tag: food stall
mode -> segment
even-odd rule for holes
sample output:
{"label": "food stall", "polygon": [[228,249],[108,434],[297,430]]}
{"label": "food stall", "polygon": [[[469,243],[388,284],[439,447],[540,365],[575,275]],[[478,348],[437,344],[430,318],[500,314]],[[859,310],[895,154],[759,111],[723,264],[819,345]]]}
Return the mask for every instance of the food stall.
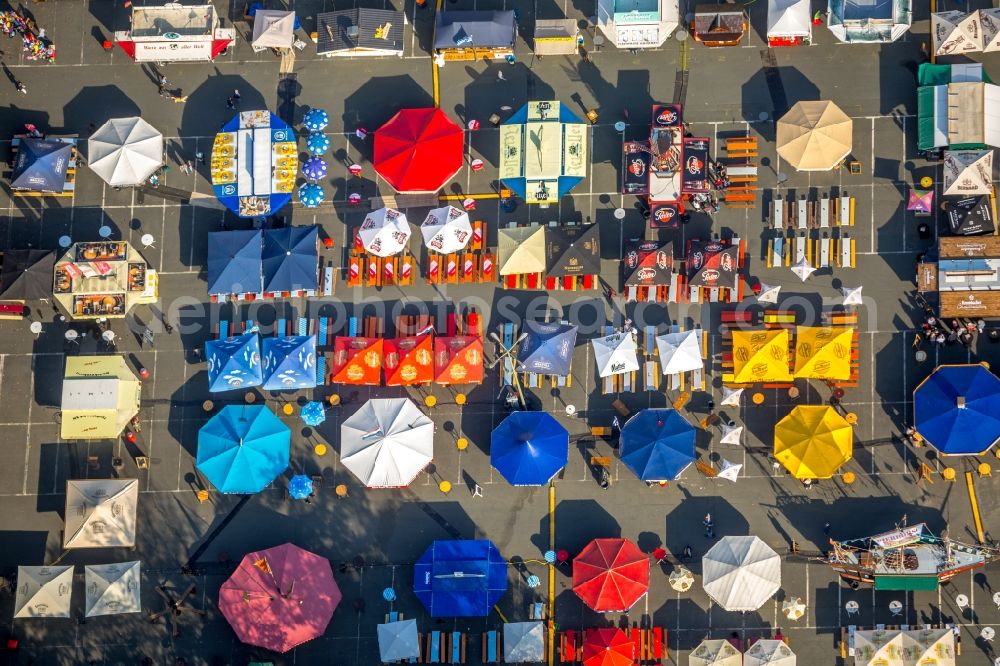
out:
{"label": "food stall", "polygon": [[749,22],[742,4],[702,4],[695,7],[694,17],[689,29],[694,40],[710,47],[727,46],[737,46],[749,29]]}
{"label": "food stall", "polygon": [[610,42],[619,48],[629,49],[654,48],[661,46],[680,25],[679,0],[598,0],[598,26]]}
{"label": "food stall", "polygon": [[503,59],[514,56],[514,45],[516,37],[516,22],[514,11],[441,11],[436,14],[434,52],[444,57],[444,61],[473,61],[483,59]]}
{"label": "food stall", "polygon": [[285,122],[266,110],[240,112],[229,121],[215,137],[211,157],[211,178],[214,191],[220,202],[241,217],[265,216],[274,213],[290,201],[295,184],[298,165],[298,150],[295,133]]}
{"label": "food stall", "polygon": [[325,57],[348,56],[403,56],[404,32],[407,21],[403,11],[355,7],[350,9],[319,13],[317,17],[317,31],[311,34],[317,46],[317,54]]}
{"label": "food stall", "polygon": [[828,0],[827,18],[829,30],[836,38],[845,43],[883,43],[895,41],[908,31],[912,22],[912,0]]}
{"label": "food stall", "polygon": [[929,296],[937,295],[940,317],[985,318],[1000,318],[1000,237],[992,236],[966,237],[942,237],[938,240],[937,258],[927,257],[917,265],[917,292]]}
{"label": "food stall", "polygon": [[539,19],[535,21],[534,42],[534,53],[539,56],[558,55],[572,55],[577,53],[579,31],[577,21],[573,19]]}
{"label": "food stall", "polygon": [[131,6],[130,29],[113,33],[115,43],[136,62],[160,62],[211,61],[224,52],[235,38],[235,31],[230,28],[222,28],[215,8],[212,4],[198,5],[182,5],[178,3],[168,3],[162,6]]}
{"label": "food stall", "polygon": [[769,47],[792,46],[807,44],[811,41],[811,34],[812,20],[810,14],[810,0],[768,0],[767,27],[767,41]]}
{"label": "food stall", "polygon": [[58,307],[72,320],[123,318],[130,309],[141,303],[154,303],[158,298],[158,275],[135,248],[123,241],[76,242],[56,263],[54,268],[53,297]]}

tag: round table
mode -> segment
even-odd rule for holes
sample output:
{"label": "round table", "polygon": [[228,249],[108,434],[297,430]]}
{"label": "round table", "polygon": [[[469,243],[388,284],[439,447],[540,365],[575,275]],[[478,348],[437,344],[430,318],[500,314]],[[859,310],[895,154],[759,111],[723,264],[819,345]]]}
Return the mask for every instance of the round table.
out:
{"label": "round table", "polygon": [[798,398],[800,394],[800,390],[797,387],[793,386],[788,388],[787,392],[789,399],[794,400]]}
{"label": "round table", "polygon": [[112,330],[105,330],[101,335],[103,340],[108,343],[112,343],[115,339],[116,335]]}
{"label": "round table", "polygon": [[991,476],[991,465],[987,462],[981,462],[978,466],[978,472],[980,477],[987,476]]}
{"label": "round table", "polygon": [[929,176],[925,176],[920,179],[920,186],[923,188],[930,188],[933,184],[933,178]]}
{"label": "round table", "polygon": [[102,225],[98,230],[98,234],[101,238],[106,239],[110,237],[112,233],[111,227],[106,225]]}
{"label": "round table", "polygon": [[335,492],[336,496],[340,498],[344,498],[348,496],[348,490],[346,484],[340,484],[335,487]]}
{"label": "round table", "polygon": [[43,326],[41,322],[36,321],[31,323],[29,327],[30,332],[38,336],[42,331]]}
{"label": "round table", "polygon": [[148,248],[154,245],[155,240],[153,235],[149,233],[141,235],[140,242],[144,248]]}
{"label": "round table", "polygon": [[457,440],[456,445],[458,450],[463,451],[468,448],[468,441],[466,437],[462,437]]}
{"label": "round table", "polygon": [[754,405],[760,405],[764,403],[765,399],[765,395],[761,392],[755,392],[752,396],[752,401]]}
{"label": "round table", "polygon": [[924,363],[927,359],[927,352],[923,350],[917,350],[915,353],[915,359],[917,363]]}
{"label": "round table", "polygon": [[955,601],[957,606],[962,609],[966,608],[969,604],[969,600],[967,596],[963,594],[956,595]]}
{"label": "round table", "polygon": [[858,421],[858,417],[856,413],[852,412],[848,412],[845,416],[845,419],[849,425],[856,425]]}
{"label": "round table", "polygon": [[552,550],[548,550],[544,552],[543,558],[547,563],[551,564],[556,562],[556,552]]}
{"label": "round table", "polygon": [[424,402],[425,406],[429,408],[433,408],[437,403],[437,398],[433,395],[429,395],[425,397]]}
{"label": "round table", "polygon": [[288,416],[292,415],[294,411],[294,406],[290,403],[286,403],[282,406],[282,410],[285,415]]}
{"label": "round table", "polygon": [[619,132],[624,132],[626,128],[626,123],[622,121],[617,121],[614,126],[614,129]]}
{"label": "round table", "polygon": [[452,487],[451,481],[443,480],[438,484],[439,491],[444,494],[448,494],[451,491]]}
{"label": "round table", "polygon": [[320,443],[315,445],[314,450],[315,455],[320,456],[324,456],[327,452],[327,447],[324,443]]}
{"label": "round table", "polygon": [[889,603],[889,610],[892,615],[897,615],[901,614],[903,607],[902,603],[898,600],[894,600]]}
{"label": "round table", "polygon": [[467,398],[464,393],[460,393],[455,396],[455,401],[456,405],[462,406],[466,404]]}
{"label": "round table", "polygon": [[75,329],[69,329],[64,333],[66,341],[71,342],[77,342],[79,334]]}
{"label": "round table", "polygon": [[626,216],[626,212],[624,208],[616,208],[613,214],[615,219],[620,220],[624,219]]}
{"label": "round table", "polygon": [[556,558],[558,563],[563,564],[568,563],[570,555],[566,549],[559,549],[556,554]]}
{"label": "round table", "polygon": [[328,398],[328,403],[332,406],[336,406],[340,404],[341,399],[339,394],[331,394]]}
{"label": "round table", "polygon": [[214,408],[214,402],[211,400],[205,400],[202,405],[203,411],[207,412],[211,412]]}
{"label": "round table", "polygon": [[541,583],[540,578],[536,575],[532,574],[527,577],[526,583],[527,582],[528,587],[533,589],[539,587]]}
{"label": "round table", "polygon": [[245,395],[244,399],[246,403],[251,404],[256,401],[256,395],[253,391],[248,391]]}
{"label": "round table", "polygon": [[854,472],[849,471],[844,473],[842,477],[842,481],[847,485],[853,484],[856,480],[856,476]]}
{"label": "round table", "polygon": [[858,612],[860,607],[858,602],[854,600],[850,600],[845,604],[845,608],[849,614],[853,613]]}
{"label": "round table", "polygon": [[942,472],[942,476],[945,480],[950,481],[954,481],[956,477],[956,473],[954,468],[946,467]]}
{"label": "round table", "polygon": [[758,120],[762,122],[766,121],[769,119],[770,115],[769,113],[765,111],[761,111],[758,115]]}
{"label": "round table", "polygon": [[980,633],[981,638],[986,641],[992,641],[995,636],[995,628],[988,626],[983,627]]}
{"label": "round table", "polygon": [[67,235],[63,235],[58,239],[58,243],[61,248],[69,248],[72,243],[71,237]]}
{"label": "round table", "polygon": [[1000,592],[996,592],[992,595],[992,599],[995,605],[997,605],[999,609],[1000,607]]}
{"label": "round table", "polygon": [[571,404],[567,404],[565,408],[565,412],[568,416],[572,416],[576,414],[576,409],[575,405]]}
{"label": "round table", "polygon": [[396,594],[393,588],[388,587],[383,590],[382,596],[384,600],[391,602],[396,599]]}

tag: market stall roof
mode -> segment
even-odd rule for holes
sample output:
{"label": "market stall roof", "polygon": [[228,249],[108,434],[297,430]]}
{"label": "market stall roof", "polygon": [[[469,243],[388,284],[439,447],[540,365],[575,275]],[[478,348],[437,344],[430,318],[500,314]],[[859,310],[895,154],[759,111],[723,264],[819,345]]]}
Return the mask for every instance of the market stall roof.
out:
{"label": "market stall roof", "polygon": [[246,554],[233,574],[222,585],[219,591],[219,608],[242,643],[282,653],[324,634],[334,611],[342,598],[342,594],[333,576],[329,560],[290,543]]}
{"label": "market stall roof", "polygon": [[911,629],[889,629],[859,630],[855,631],[855,665],[860,666],[955,666],[957,649],[953,629],[946,626],[937,628]]}
{"label": "market stall roof", "polygon": [[810,405],[798,405],[774,426],[774,456],[796,479],[821,479],[830,478],[852,458],[853,440],[853,429],[846,419],[830,406]]}
{"label": "market stall roof", "polygon": [[67,481],[63,549],[82,548],[130,547],[135,546],[136,530],[136,517],[139,487],[136,479],[84,479]]}
{"label": "market stall roof", "polygon": [[467,212],[450,205],[430,210],[420,228],[426,248],[442,254],[457,252],[465,248],[472,239],[473,235],[472,225]]}
{"label": "market stall roof", "polygon": [[377,625],[377,635],[381,662],[386,663],[397,661],[404,661],[421,657],[421,644],[415,619],[408,619],[389,622]]}
{"label": "market stall roof", "polygon": [[853,120],[831,101],[799,101],[777,122],[777,151],[781,159],[800,171],[827,171],[835,168],[852,150]]}
{"label": "market stall roof", "polygon": [[943,163],[943,195],[949,195],[968,196],[973,195],[988,195],[993,193],[993,150],[982,150],[978,151],[965,150],[961,151],[945,151]]}
{"label": "market stall roof", "polygon": [[[438,108],[410,108],[401,110],[374,133],[374,170],[399,192],[436,192],[451,180],[462,167],[464,158],[464,131]],[[438,13],[438,19],[444,14]]]}
{"label": "market stall roof", "polygon": [[660,335],[655,338],[656,345],[663,374],[668,375],[703,369],[704,363],[702,348],[702,330],[693,330],[673,332]]}
{"label": "market stall roof", "polygon": [[729,43],[738,42],[742,37],[746,29],[746,15],[742,4],[699,4],[695,6],[694,19],[694,31],[700,41],[712,43]]}
{"label": "market stall roof", "polygon": [[162,134],[146,121],[139,117],[130,117],[109,120],[95,131],[88,140],[88,163],[92,170],[110,185],[117,187],[135,186],[144,182],[163,165],[164,150]]}
{"label": "market stall roof", "polygon": [[912,0],[828,0],[828,26],[832,34],[844,43],[883,43],[896,41],[909,30],[912,20]]}
{"label": "market stall roof", "polygon": [[808,38],[811,34],[811,18],[810,11],[811,7],[810,0],[768,0],[767,11],[767,36],[772,37],[797,37]]}
{"label": "market stall roof", "polygon": [[536,19],[533,37],[535,53],[539,55],[549,55],[574,54],[578,53],[577,37],[579,33],[578,23],[575,19],[566,18],[562,19]]}
{"label": "market stall roof", "polygon": [[503,276],[517,274],[540,273],[544,272],[546,268],[546,227],[538,225],[527,227],[503,228],[499,229],[498,254],[499,274]]}
{"label": "market stall roof", "polygon": [[384,9],[359,7],[317,14],[317,55],[337,55],[360,54],[383,55],[403,55],[405,17],[403,12]]}
{"label": "market stall roof", "polygon": [[769,330],[735,330],[732,337],[733,351],[733,378],[731,384],[749,384],[759,382],[791,382],[793,378],[789,371],[788,362],[789,334],[788,329],[773,329]]}
{"label": "market stall roof", "polygon": [[974,52],[983,51],[983,37],[979,24],[979,18],[977,12],[969,13],[956,10],[937,12],[931,14],[931,32],[936,55],[957,55]]}
{"label": "market stall roof", "polygon": [[7,249],[2,256],[2,269],[0,273],[0,300],[31,301],[51,298],[53,289],[53,272],[57,256],[51,251],[30,249]]}
{"label": "market stall roof", "polygon": [[922,437],[943,455],[981,455],[1000,439],[1000,381],[984,364],[941,365],[913,391],[914,426]]}
{"label": "market stall roof", "polygon": [[71,607],[74,567],[69,565],[59,566],[17,566],[17,586],[13,618],[63,617],[67,618],[71,616]]}
{"label": "market stall roof", "polygon": [[316,290],[318,286],[318,225],[296,227],[287,226],[282,228],[265,230],[262,237],[261,262],[263,278],[263,292],[285,292],[303,290]]}
{"label": "market stall roof", "polygon": [[569,433],[550,414],[543,412],[512,412],[491,434],[490,459],[492,466],[513,486],[538,486],[547,484],[568,462]]}
{"label": "market stall roof", "polygon": [[384,360],[384,340],[380,338],[372,338],[339,336],[334,339],[334,356],[332,366],[332,383],[352,385],[378,385],[381,377],[381,370]]}
{"label": "market stall roof", "polygon": [[485,540],[435,540],[417,561],[414,568],[414,592],[432,617],[486,617],[508,588],[507,562],[493,542]]}
{"label": "market stall roof", "polygon": [[85,605],[85,617],[91,617],[141,612],[141,574],[139,560],[101,565],[88,565],[84,567],[86,596]]}
{"label": "market stall roof", "polygon": [[649,586],[650,564],[649,558],[631,541],[621,538],[598,538],[589,542],[572,561],[572,578],[573,590],[588,607],[599,613],[624,612],[633,606],[647,591]]}
{"label": "market stall roof", "polygon": [[239,217],[250,218],[274,214],[291,200],[298,171],[298,150],[295,131],[280,118],[266,110],[250,110],[239,112],[223,125],[214,138],[211,156],[211,180],[214,192],[219,201]]}
{"label": "market stall roof", "polygon": [[601,378],[632,371],[639,370],[636,341],[631,332],[626,331],[613,334],[591,340],[597,366],[598,374]]}
{"label": "market stall roof", "polygon": [[[942,203],[947,205],[945,212],[952,233],[964,236],[970,236],[995,232],[995,223],[993,219],[993,205],[991,195],[975,195],[966,197],[952,197],[942,198]],[[968,266],[979,274],[971,277],[981,285],[983,269],[993,271],[992,267],[981,264]],[[961,283],[963,280],[949,270],[949,281]]]}
{"label": "market stall roof", "polygon": [[527,622],[509,622],[503,624],[503,663],[537,663],[545,660],[545,624],[540,621],[529,621]]}
{"label": "market stall roof", "polygon": [[262,352],[263,388],[270,391],[293,390],[317,387],[316,349],[317,340],[315,335],[301,336],[269,337],[263,340]]}
{"label": "market stall roof", "polygon": [[624,631],[616,627],[604,627],[602,628],[588,628],[583,631],[582,660],[583,666],[635,666],[635,642]]}
{"label": "market stall roof", "polygon": [[743,666],[742,657],[739,651],[730,641],[723,639],[705,639],[689,654],[688,666]]}
{"label": "market stall roof", "polygon": [[988,53],[1000,50],[1000,8],[984,8],[978,10],[978,16],[982,33],[983,51]]}
{"label": "market stall roof", "polygon": [[546,271],[549,276],[556,277],[571,276],[600,273],[600,262],[601,258],[599,228],[597,223],[585,226],[566,226],[548,227],[545,235],[546,245]]}
{"label": "market stall roof", "polygon": [[435,50],[467,48],[513,47],[515,41],[516,31],[515,11],[449,11],[437,12],[435,19],[435,40],[433,46]]}
{"label": "market stall roof", "polygon": [[570,372],[573,354],[578,334],[578,327],[567,323],[543,323],[532,320],[525,320],[521,327],[527,335],[520,344],[517,359],[517,372],[532,372],[546,375],[567,376]]}
{"label": "market stall roof", "polygon": [[139,410],[141,383],[131,370],[123,356],[115,355],[67,356],[60,406],[62,414],[60,429],[60,437],[65,440],[84,439],[116,439]]}
{"label": "market stall roof", "polygon": [[435,382],[442,385],[465,384],[481,384],[484,378],[483,351],[483,343],[482,338],[475,336],[453,336],[451,337],[437,337],[434,341],[434,364]]}
{"label": "market stall roof", "polygon": [[396,488],[408,486],[434,458],[434,423],[408,398],[386,399],[370,399],[356,412],[344,421],[341,427],[341,463],[369,488]]}
{"label": "market stall roof", "polygon": [[251,41],[251,45],[255,50],[267,48],[291,48],[295,38],[295,27],[296,19],[294,11],[259,9],[253,15],[253,31]]}
{"label": "market stall roof", "polygon": [[673,481],[695,460],[695,430],[675,409],[643,409],[629,419],[621,429],[620,442],[620,455],[622,462],[643,481]]}
{"label": "market stall roof", "polygon": [[742,666],[796,666],[797,662],[796,655],[783,640],[769,639],[759,639],[744,654]]}
{"label": "market stall roof", "polygon": [[499,178],[510,189],[529,204],[555,204],[587,175],[589,129],[566,105],[558,101],[528,102],[500,126],[500,155]]}
{"label": "market stall roof", "polygon": [[64,140],[31,138],[27,137],[20,139],[10,178],[10,185],[13,190],[21,190],[39,192],[62,193],[66,184],[67,172],[73,155],[73,143]]}
{"label": "market stall roof", "polygon": [[248,293],[259,293],[263,290],[261,276],[261,253],[263,232],[259,230],[230,230],[226,231],[209,232],[208,237],[207,282],[209,295],[222,295]]}
{"label": "market stall roof", "polygon": [[253,494],[262,490],[289,467],[290,429],[273,412],[261,405],[227,405],[199,430],[196,460],[197,469],[222,493]]}
{"label": "market stall roof", "polygon": [[209,339],[205,343],[205,355],[207,359],[209,392],[216,392],[248,388],[261,385],[263,381],[263,373],[261,365],[261,351],[260,338],[256,332],[250,332],[242,335],[216,340]]}
{"label": "market stall roof", "polygon": [[211,4],[182,6],[179,2],[160,6],[134,6],[131,11],[130,34],[133,38],[163,38],[164,33],[173,33],[183,37],[199,37],[212,36],[218,22],[215,7]]}
{"label": "market stall roof", "polygon": [[673,242],[647,241],[642,241],[628,246],[624,259],[621,263],[626,286],[665,286],[671,284],[673,275]]}
{"label": "market stall roof", "polygon": [[689,284],[696,287],[738,289],[740,276],[740,247],[729,242],[693,240],[689,242],[687,261]]}
{"label": "market stall roof", "polygon": [[795,362],[793,377],[798,378],[846,381],[851,377],[852,352],[855,329],[846,327],[827,327],[797,326],[795,330]]}
{"label": "market stall roof", "polygon": [[423,335],[384,340],[384,351],[385,381],[386,386],[404,386],[428,384],[434,380],[434,339],[432,334],[421,334]]}
{"label": "market stall roof", "polygon": [[756,536],[724,536],[702,557],[703,585],[707,594],[726,611],[753,611],[759,608],[778,591],[781,585],[780,556]]}

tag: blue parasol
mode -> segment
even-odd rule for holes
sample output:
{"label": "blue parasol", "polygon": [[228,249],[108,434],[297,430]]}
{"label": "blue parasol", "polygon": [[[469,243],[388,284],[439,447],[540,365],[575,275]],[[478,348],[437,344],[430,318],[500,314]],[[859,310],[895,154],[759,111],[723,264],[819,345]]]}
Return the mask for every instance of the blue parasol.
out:
{"label": "blue parasol", "polygon": [[325,194],[321,186],[315,183],[307,183],[299,188],[299,199],[302,204],[310,208],[316,207],[325,201]]}
{"label": "blue parasol", "polygon": [[326,135],[319,132],[312,132],[309,136],[306,143],[307,150],[313,155],[317,155],[317,156],[325,154],[330,149],[330,140]]}
{"label": "blue parasol", "polygon": [[329,116],[327,112],[320,108],[311,108],[303,115],[303,124],[305,128],[311,131],[321,131],[329,124]]}
{"label": "blue parasol", "polygon": [[288,492],[289,496],[294,499],[301,500],[308,499],[313,493],[313,483],[310,477],[301,474],[293,476],[289,483]]}
{"label": "blue parasol", "polygon": [[314,181],[323,178],[327,173],[327,164],[323,159],[317,156],[312,156],[305,160],[302,165],[302,171],[306,178]]}
{"label": "blue parasol", "polygon": [[325,406],[320,402],[314,401],[310,401],[300,410],[300,417],[306,425],[314,427],[318,426],[325,421]]}

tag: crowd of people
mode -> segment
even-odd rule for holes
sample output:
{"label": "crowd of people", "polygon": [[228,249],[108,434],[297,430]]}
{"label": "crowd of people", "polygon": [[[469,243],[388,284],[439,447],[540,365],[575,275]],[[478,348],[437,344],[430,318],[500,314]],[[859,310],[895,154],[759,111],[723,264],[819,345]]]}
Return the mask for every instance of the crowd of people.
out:
{"label": "crowd of people", "polygon": [[11,10],[0,11],[0,30],[10,38],[21,37],[27,60],[41,60],[54,62],[56,58],[56,49],[54,44],[46,37],[44,29],[39,29],[32,18],[23,16],[18,12]]}

